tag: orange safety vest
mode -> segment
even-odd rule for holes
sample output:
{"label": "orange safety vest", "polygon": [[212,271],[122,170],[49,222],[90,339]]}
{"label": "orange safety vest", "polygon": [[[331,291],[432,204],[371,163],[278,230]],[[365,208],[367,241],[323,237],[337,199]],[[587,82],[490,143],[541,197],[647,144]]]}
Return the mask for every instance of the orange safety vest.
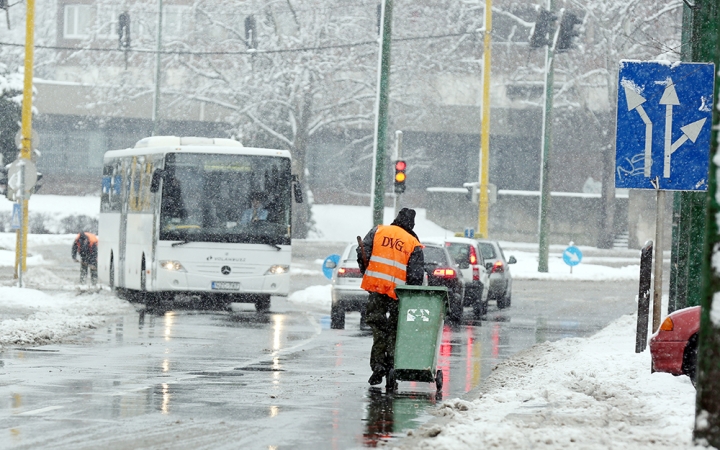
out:
{"label": "orange safety vest", "polygon": [[[87,232],[85,232],[86,237],[88,238],[88,242],[91,247],[96,246],[98,242],[98,238],[95,234]],[[79,232],[75,240],[75,244],[79,246],[79,240],[80,236]]]}
{"label": "orange safety vest", "polygon": [[361,284],[361,288],[368,291],[387,295],[397,300],[394,287],[406,284],[406,277],[407,265],[411,254],[415,248],[421,245],[419,241],[400,227],[379,225],[377,228],[373,243],[372,253]]}

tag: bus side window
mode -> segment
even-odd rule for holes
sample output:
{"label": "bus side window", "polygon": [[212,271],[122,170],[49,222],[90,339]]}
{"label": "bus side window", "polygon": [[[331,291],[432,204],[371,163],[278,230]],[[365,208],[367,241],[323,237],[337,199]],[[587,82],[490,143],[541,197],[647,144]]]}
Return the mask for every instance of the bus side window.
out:
{"label": "bus side window", "polygon": [[140,206],[139,210],[143,212],[152,212],[152,196],[150,191],[150,187],[152,179],[153,167],[153,162],[148,158],[143,167],[140,185]]}
{"label": "bus side window", "polygon": [[118,160],[114,160],[103,166],[102,190],[101,199],[101,212],[113,212],[120,211],[121,202],[120,191],[121,182],[122,180],[118,170],[119,162]]}

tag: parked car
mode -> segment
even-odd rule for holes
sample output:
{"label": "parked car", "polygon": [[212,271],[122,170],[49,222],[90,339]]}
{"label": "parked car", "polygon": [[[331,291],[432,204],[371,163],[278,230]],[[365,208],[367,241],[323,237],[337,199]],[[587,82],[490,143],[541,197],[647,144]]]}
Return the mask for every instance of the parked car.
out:
{"label": "parked car", "polygon": [[667,372],[676,375],[686,374],[694,384],[696,379],[698,338],[700,323],[700,306],[695,306],[676,311],[667,316],[656,333],[650,339],[650,348],[652,364],[652,371]]}
{"label": "parked car", "polygon": [[459,321],[462,317],[464,293],[464,284],[462,278],[462,273],[458,265],[454,260],[446,247],[443,245],[424,243],[423,253],[428,286],[444,286],[448,288],[449,312],[449,319],[455,321]]}
{"label": "parked car", "polygon": [[496,301],[498,309],[503,309],[511,306],[512,292],[512,277],[508,265],[518,262],[513,255],[506,259],[503,251],[498,242],[493,240],[478,240],[482,256],[486,262],[492,263],[489,278],[489,286],[488,299]]}
{"label": "parked car", "polygon": [[461,237],[426,238],[422,242],[444,245],[458,265],[463,275],[462,279],[464,283],[464,292],[463,307],[472,306],[474,318],[479,319],[487,312],[489,283],[489,271],[493,265],[487,267],[477,240]]}
{"label": "parked car", "polygon": [[345,313],[348,311],[359,311],[361,315],[361,327],[365,321],[365,311],[368,300],[368,293],[361,288],[362,275],[359,267],[357,263],[357,256],[356,252],[357,244],[349,244],[342,253],[339,262],[333,270],[331,293],[332,302],[331,307],[331,328],[336,329],[345,329]]}

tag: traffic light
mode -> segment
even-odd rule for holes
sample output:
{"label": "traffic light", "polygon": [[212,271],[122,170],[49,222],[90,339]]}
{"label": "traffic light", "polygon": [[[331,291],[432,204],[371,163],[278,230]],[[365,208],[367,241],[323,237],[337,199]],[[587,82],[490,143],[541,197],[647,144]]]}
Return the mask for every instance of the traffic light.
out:
{"label": "traffic light", "polygon": [[559,30],[558,41],[556,47],[556,51],[565,51],[573,47],[573,38],[580,35],[580,31],[575,29],[575,25],[581,25],[584,21],[572,12],[565,12],[562,17]]}
{"label": "traffic light", "polygon": [[395,162],[394,188],[395,193],[400,194],[404,192],[406,188],[405,184],[406,178],[406,169],[407,165],[404,160],[399,160]]}
{"label": "traffic light", "polygon": [[119,15],[118,22],[118,27],[119,49],[129,49],[131,44],[130,27],[130,17],[128,12],[124,12]]}
{"label": "traffic light", "polygon": [[554,24],[557,20],[557,17],[551,12],[545,9],[541,9],[534,27],[530,40],[530,47],[537,48],[552,44],[554,29]]}

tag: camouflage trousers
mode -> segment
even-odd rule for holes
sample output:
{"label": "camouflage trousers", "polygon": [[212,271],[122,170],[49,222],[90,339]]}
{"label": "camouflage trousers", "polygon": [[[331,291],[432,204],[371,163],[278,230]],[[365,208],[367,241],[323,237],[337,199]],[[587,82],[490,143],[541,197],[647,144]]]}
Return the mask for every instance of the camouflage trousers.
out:
{"label": "camouflage trousers", "polygon": [[368,303],[366,309],[366,324],[371,327],[373,334],[373,343],[371,352],[370,363],[371,370],[375,370],[376,366],[382,366],[386,369],[391,369],[394,365],[394,355],[398,318],[398,301],[384,294],[370,293]]}

